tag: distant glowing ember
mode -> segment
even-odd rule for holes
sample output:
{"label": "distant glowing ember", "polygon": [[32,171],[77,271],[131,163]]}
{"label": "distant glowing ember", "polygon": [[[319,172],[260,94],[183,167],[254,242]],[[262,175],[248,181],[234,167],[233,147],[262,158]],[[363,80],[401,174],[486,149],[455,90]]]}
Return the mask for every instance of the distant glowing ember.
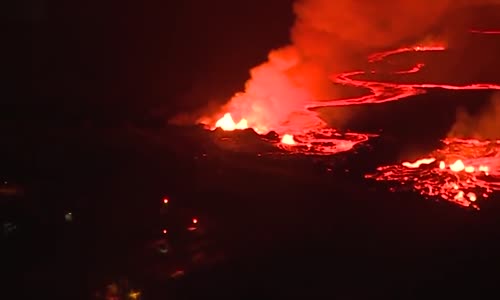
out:
{"label": "distant glowing ember", "polygon": [[432,157],[419,160],[415,162],[405,162],[400,165],[395,165],[379,167],[375,174],[366,175],[366,177],[381,181],[392,181],[397,182],[404,186],[409,186],[424,196],[437,197],[467,207],[479,208],[477,200],[488,198],[493,192],[500,192],[500,140],[494,141],[481,141],[472,139],[468,140],[449,138],[443,141],[443,148],[432,152]]}
{"label": "distant glowing ember", "polygon": [[288,145],[295,145],[296,143],[293,136],[294,135],[286,134],[282,137],[281,142],[282,143]]}
{"label": "distant glowing ember", "polygon": [[66,213],[64,217],[65,217],[65,221],[69,222],[73,221],[73,216],[72,212],[67,212],[69,213]]}
{"label": "distant glowing ember", "polygon": [[140,298],[141,293],[139,291],[131,290],[129,293],[129,299],[134,300],[136,300]]}

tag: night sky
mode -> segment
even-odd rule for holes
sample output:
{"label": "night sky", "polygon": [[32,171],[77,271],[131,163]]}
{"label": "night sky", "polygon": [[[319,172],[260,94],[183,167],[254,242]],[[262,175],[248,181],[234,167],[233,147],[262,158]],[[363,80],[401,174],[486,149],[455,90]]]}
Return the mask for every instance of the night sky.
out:
{"label": "night sky", "polygon": [[[226,0],[204,1],[149,1],[145,3],[138,1],[76,1],[23,0],[2,3],[0,7],[3,28],[7,29],[3,40],[2,73],[2,120],[35,120],[40,123],[81,122],[87,121],[110,125],[123,122],[146,122],[161,123],[179,112],[190,112],[206,106],[208,102],[222,103],[236,92],[242,90],[250,68],[266,60],[269,50],[288,44],[290,29],[293,23],[292,0],[256,1],[234,1]],[[452,22],[464,22],[459,18],[451,18]]]}
{"label": "night sky", "polygon": [[77,123],[87,121],[111,125],[125,121],[146,122],[152,118],[158,123],[181,111],[191,111],[205,105],[209,100],[222,102],[243,87],[249,68],[265,60],[269,50],[287,43],[293,18],[291,0],[267,1],[231,1],[227,0],[207,1],[103,1],[66,1],[25,0],[2,5],[2,22],[6,25],[8,42],[4,42],[4,67],[5,85],[2,98],[4,119],[19,122],[30,120],[42,124]]}

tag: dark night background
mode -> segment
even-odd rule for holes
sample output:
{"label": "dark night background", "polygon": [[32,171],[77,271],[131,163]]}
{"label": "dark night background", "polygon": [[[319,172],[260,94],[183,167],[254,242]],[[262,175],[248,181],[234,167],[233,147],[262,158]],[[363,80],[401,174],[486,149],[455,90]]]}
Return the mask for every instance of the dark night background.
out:
{"label": "dark night background", "polygon": [[66,119],[76,122],[88,119],[109,124],[126,120],[143,121],[153,117],[169,118],[177,111],[192,110],[206,104],[207,99],[216,99],[220,102],[243,87],[250,67],[266,59],[268,50],[286,43],[293,19],[290,0],[270,1],[156,1],[140,2],[134,1],[74,2],[34,0],[24,0],[2,3],[2,20],[6,26],[9,43],[2,43],[8,52],[2,58],[9,68],[3,72],[7,78],[3,99],[5,103],[1,113],[32,120],[36,119],[43,123]]}
{"label": "dark night background", "polygon": [[[2,201],[1,220],[16,223],[19,232],[1,241],[2,270],[9,299],[89,299],[94,292],[125,276],[144,293],[144,299],[194,299],[227,296],[237,299],[268,296],[309,298],[328,294],[337,299],[431,299],[437,289],[442,297],[469,294],[480,299],[480,292],[497,290],[498,275],[499,258],[498,201],[487,202],[482,212],[472,212],[442,202],[426,201],[413,192],[390,193],[387,186],[368,183],[362,178],[367,169],[399,160],[401,153],[416,155],[433,149],[454,121],[455,109],[450,103],[485,103],[492,93],[436,91],[383,107],[357,112],[368,121],[358,127],[382,126],[389,135],[356,152],[329,158],[273,156],[256,158],[255,153],[232,152],[219,145],[222,132],[208,133],[197,128],[166,127],[166,120],[179,112],[196,110],[212,100],[220,102],[242,88],[251,67],[266,59],[269,50],[287,43],[292,20],[292,0],[254,1],[67,1],[21,0],[0,3],[3,40],[0,127],[2,137],[0,177],[22,186],[26,193],[21,199]],[[145,254],[164,226],[171,226],[174,249],[191,249],[183,232],[185,221],[196,215],[207,233],[197,241],[206,257],[219,250],[225,254],[222,264],[211,264],[208,258],[205,267],[186,267],[187,279],[173,282],[164,275],[183,264],[191,252],[174,251],[175,262]],[[234,148],[245,148],[248,141],[263,144],[249,131],[235,134]],[[173,200],[166,221],[160,201],[166,194]],[[73,211],[74,222],[68,225],[63,219],[67,211]],[[425,130],[421,128],[422,115],[426,115]],[[459,54],[454,61],[464,61]]]}

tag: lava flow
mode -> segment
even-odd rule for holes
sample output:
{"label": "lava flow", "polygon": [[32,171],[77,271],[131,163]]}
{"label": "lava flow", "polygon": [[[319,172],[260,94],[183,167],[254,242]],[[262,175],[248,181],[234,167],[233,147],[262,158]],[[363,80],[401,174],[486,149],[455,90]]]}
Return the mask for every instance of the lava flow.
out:
{"label": "lava flow", "polygon": [[414,52],[412,51],[419,52],[438,51],[442,51],[446,49],[447,48],[443,45],[427,45],[423,46],[405,47],[397,49],[373,54],[369,56],[368,61],[371,63],[383,60],[385,57],[393,55],[408,52]]}
{"label": "lava flow", "polygon": [[[342,106],[368,104],[376,104],[399,100],[413,96],[425,93],[427,89],[436,88],[452,90],[500,90],[500,84],[492,83],[476,83],[464,85],[424,83],[396,83],[359,79],[359,77],[369,73],[373,74],[376,72],[356,71],[339,74],[332,79],[335,83],[348,86],[353,86],[370,90],[370,94],[359,97],[344,99],[338,99],[327,101],[317,101],[308,105],[307,108],[312,110],[323,107]],[[398,54],[416,52],[445,51],[447,47],[441,46],[417,46],[413,47],[405,47],[398,49],[374,54],[369,57],[369,62],[373,63],[385,59],[390,56]],[[395,71],[392,73],[402,75],[416,73],[426,66],[424,63],[419,63],[408,70]]]}
{"label": "lava flow", "polygon": [[[302,106],[297,107],[288,114],[286,119],[279,122],[275,120],[272,124],[280,124],[272,127],[267,124],[254,120],[262,120],[260,114],[266,111],[266,107],[256,106],[249,94],[243,93],[237,94],[230,103],[230,107],[242,115],[242,111],[248,111],[248,118],[241,118],[238,122],[234,121],[231,112],[227,112],[209,128],[214,129],[219,127],[227,131],[239,129],[253,128],[258,134],[264,134],[272,129],[282,136],[282,143],[288,151],[293,150],[297,152],[321,154],[331,154],[348,151],[357,144],[368,140],[372,135],[357,133],[351,133],[347,135],[342,135],[333,129],[329,129],[326,123],[320,119],[314,110],[324,107],[356,105],[381,103],[398,100],[412,96],[425,93],[426,89],[433,88],[456,90],[474,90],[485,89],[500,90],[500,85],[491,83],[477,83],[466,85],[436,84],[430,83],[397,83],[360,79],[360,77],[369,73],[375,75],[374,71],[353,71],[340,74],[331,79],[337,84],[370,90],[369,95],[345,99],[337,99],[326,101],[316,101],[304,100]],[[434,43],[425,45],[417,45],[373,54],[367,58],[370,63],[380,62],[394,55],[416,52],[429,52],[446,51],[445,46]],[[398,70],[391,73],[402,76],[418,72],[425,67],[425,63],[419,63],[407,70]],[[249,123],[250,119],[255,121]],[[291,140],[289,136],[295,137]],[[277,108],[268,108],[272,110]]]}
{"label": "lava flow", "polygon": [[[348,151],[358,144],[366,141],[371,137],[377,136],[373,134],[347,133],[341,133],[332,128],[318,128],[315,130],[310,130],[303,133],[290,134],[286,133],[282,135],[278,147],[288,152],[295,153],[317,155],[329,155]],[[222,118],[217,121],[215,128],[220,128],[225,131],[243,130],[249,128],[246,119],[241,119],[236,123],[233,119],[230,113],[226,113]],[[253,129],[258,133],[263,133],[262,131]]]}
{"label": "lava flow", "polygon": [[500,30],[482,30],[472,29],[468,31],[471,33],[484,34],[500,34]]}
{"label": "lava flow", "polygon": [[302,154],[327,155],[348,151],[354,148],[358,144],[366,141],[371,137],[376,135],[353,133],[341,133],[333,129],[325,128],[307,132],[304,134],[295,135],[285,134],[281,139],[280,148],[289,152]]}
{"label": "lava flow", "polygon": [[465,207],[470,207],[478,209],[481,201],[487,198],[495,191],[500,191],[500,140],[492,141],[482,141],[471,139],[448,138],[443,141],[443,147],[435,151],[425,158],[412,162],[404,162],[400,164],[379,167],[375,173],[365,177],[381,181],[390,181],[397,182],[400,188],[409,187],[426,196],[440,198]]}

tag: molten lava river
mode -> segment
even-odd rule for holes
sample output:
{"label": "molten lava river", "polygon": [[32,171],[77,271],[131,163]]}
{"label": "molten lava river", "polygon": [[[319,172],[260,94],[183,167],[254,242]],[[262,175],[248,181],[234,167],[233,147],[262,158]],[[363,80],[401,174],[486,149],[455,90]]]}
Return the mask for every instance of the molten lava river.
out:
{"label": "molten lava river", "polygon": [[[326,107],[384,103],[403,99],[425,93],[427,89],[434,88],[454,90],[500,90],[500,85],[492,83],[475,83],[464,85],[442,84],[425,82],[415,83],[399,83],[365,79],[381,73],[372,70],[368,71],[352,71],[336,75],[330,79],[340,85],[366,89],[370,93],[359,97],[321,101],[307,101],[297,108],[297,117],[301,121],[291,124],[286,123],[273,126],[257,122],[258,118],[245,118],[243,106],[255,106],[251,103],[240,104],[248,101],[231,101],[222,117],[213,123],[200,120],[211,129],[222,128],[225,132],[250,128],[261,135],[273,130],[281,136],[278,147],[285,151],[293,153],[321,155],[330,155],[351,150],[355,146],[368,140],[376,135],[360,133],[342,133],[329,127],[316,113],[315,109]],[[410,187],[425,196],[446,200],[459,205],[478,209],[481,200],[487,198],[494,192],[500,190],[500,141],[486,141],[448,138],[442,141],[442,148],[419,160],[395,165],[379,167],[376,172],[364,177],[380,181],[398,181],[400,187]],[[446,47],[438,44],[405,47],[368,56],[368,62],[372,65],[389,59],[390,57],[407,53],[434,52],[446,51]],[[403,70],[394,71],[388,75],[401,76],[418,73],[425,67],[425,63],[418,63],[414,67]],[[498,34],[498,31],[483,31],[471,30],[469,34]],[[233,115],[243,116],[235,121]],[[308,124],[301,128],[295,124]]]}
{"label": "molten lava river", "polygon": [[394,181],[403,186],[409,186],[425,196],[438,197],[465,207],[479,208],[478,201],[489,197],[492,192],[500,190],[500,140],[494,141],[482,141],[471,139],[448,138],[442,141],[443,147],[435,151],[425,158],[420,159],[414,162],[405,162],[395,165],[379,167],[375,173],[366,175],[366,178],[372,178],[376,180]]}

